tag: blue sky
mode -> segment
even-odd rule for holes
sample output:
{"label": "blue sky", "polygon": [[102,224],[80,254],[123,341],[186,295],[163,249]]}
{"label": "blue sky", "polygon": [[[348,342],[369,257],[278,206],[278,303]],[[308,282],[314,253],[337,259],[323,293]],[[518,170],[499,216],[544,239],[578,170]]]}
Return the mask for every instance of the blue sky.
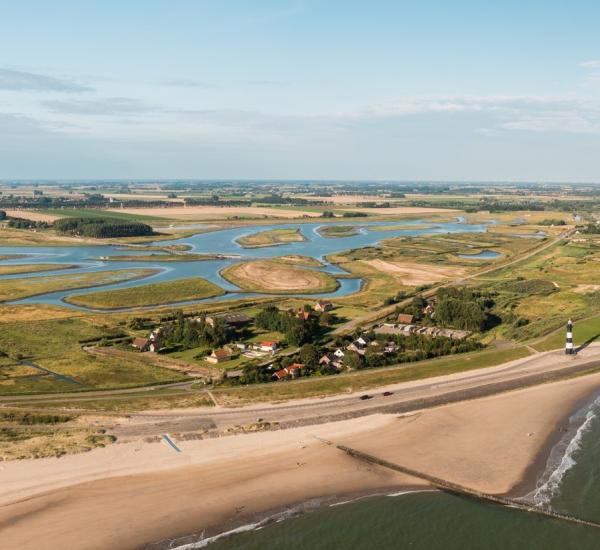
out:
{"label": "blue sky", "polygon": [[346,0],[218,1],[198,0],[64,1],[0,0],[0,178],[239,178],[443,180],[600,181],[600,3],[589,1],[358,1]]}

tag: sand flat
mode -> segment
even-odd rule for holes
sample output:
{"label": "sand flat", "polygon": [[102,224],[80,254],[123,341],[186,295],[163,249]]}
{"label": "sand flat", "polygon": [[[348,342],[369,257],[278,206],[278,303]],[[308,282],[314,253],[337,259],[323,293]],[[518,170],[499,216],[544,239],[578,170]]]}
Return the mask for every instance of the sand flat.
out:
{"label": "sand flat", "polygon": [[389,460],[487,492],[504,492],[520,482],[526,471],[546,445],[549,437],[557,437],[559,424],[566,419],[579,401],[600,387],[600,373],[401,416],[378,414],[345,421],[280,431],[256,433],[207,440],[181,442],[182,454],[177,454],[165,444],[132,443],[116,445],[81,455],[6,463],[0,471],[0,523],[3,527],[3,548],[36,549],[43,538],[46,548],[135,548],[150,542],[191,533],[246,524],[273,510],[310,499],[413,486],[422,482],[355,460],[317,438],[332,440]]}
{"label": "sand flat", "polygon": [[448,278],[459,277],[467,273],[466,269],[456,267],[440,266],[425,264],[406,262],[392,262],[378,259],[372,260],[360,260],[377,270],[393,276],[401,280],[404,284],[411,285],[419,285],[433,283]]}

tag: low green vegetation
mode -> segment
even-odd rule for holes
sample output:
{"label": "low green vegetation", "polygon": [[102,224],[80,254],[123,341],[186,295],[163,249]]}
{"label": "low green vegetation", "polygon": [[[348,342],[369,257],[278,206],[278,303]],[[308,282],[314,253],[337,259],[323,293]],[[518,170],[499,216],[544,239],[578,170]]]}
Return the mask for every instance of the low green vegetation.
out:
{"label": "low green vegetation", "polygon": [[237,239],[238,244],[239,244],[245,248],[267,247],[292,242],[301,242],[306,240],[299,228],[286,228],[284,229],[275,229],[263,231],[244,236]]}
{"label": "low green vegetation", "polygon": [[71,318],[3,323],[0,332],[0,394],[43,393],[79,391],[89,389],[129,387],[184,380],[184,376],[174,371],[152,365],[133,355],[126,363],[119,357],[93,355],[84,351],[83,346],[121,336],[124,330],[116,323],[107,324],[100,318],[77,317]]}
{"label": "low green vegetation", "polygon": [[0,280],[0,301],[10,301],[47,293],[82,288],[93,287],[144,278],[157,272],[152,269],[130,269],[96,272],[88,272],[68,275],[7,279]]}
{"label": "low green vegetation", "polygon": [[54,227],[57,232],[68,235],[102,239],[106,238],[125,237],[136,237],[153,235],[154,232],[151,226],[140,222],[128,221],[119,221],[111,218],[93,217],[81,217],[79,218],[65,218],[59,219],[54,222]]}
{"label": "low green vegetation", "polygon": [[76,267],[75,265],[59,264],[12,264],[10,265],[0,265],[0,275],[2,275],[32,273],[68,269]]}
{"label": "low green vegetation", "polygon": [[359,229],[357,226],[345,225],[326,225],[319,228],[318,231],[321,236],[329,238],[338,238],[347,237],[355,235],[359,233]]}
{"label": "low green vegetation", "polygon": [[194,277],[132,287],[70,296],[65,300],[70,303],[94,309],[114,309],[166,304],[201,299],[223,295],[225,291],[216,285],[199,277]]}

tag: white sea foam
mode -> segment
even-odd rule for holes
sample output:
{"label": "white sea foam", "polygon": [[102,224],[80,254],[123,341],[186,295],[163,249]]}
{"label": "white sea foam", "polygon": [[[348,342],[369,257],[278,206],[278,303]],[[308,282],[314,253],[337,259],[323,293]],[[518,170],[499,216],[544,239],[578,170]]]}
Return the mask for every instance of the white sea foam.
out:
{"label": "white sea foam", "polygon": [[596,410],[600,403],[600,398],[597,398],[592,404],[585,416],[584,421],[580,424],[575,433],[566,446],[559,462],[550,472],[548,476],[544,476],[545,481],[537,487],[530,497],[530,499],[535,506],[549,508],[552,500],[558,493],[565,475],[570,470],[577,464],[575,455],[581,448],[582,441],[585,434],[590,428],[592,424],[597,417]]}
{"label": "white sea foam", "polygon": [[307,501],[300,505],[269,516],[258,522],[247,524],[225,532],[193,542],[173,547],[173,550],[194,550],[207,547],[209,545],[219,540],[233,535],[250,531],[258,531],[269,524],[281,522],[298,516],[302,513],[312,509],[317,508],[321,505],[321,501],[317,499]]}

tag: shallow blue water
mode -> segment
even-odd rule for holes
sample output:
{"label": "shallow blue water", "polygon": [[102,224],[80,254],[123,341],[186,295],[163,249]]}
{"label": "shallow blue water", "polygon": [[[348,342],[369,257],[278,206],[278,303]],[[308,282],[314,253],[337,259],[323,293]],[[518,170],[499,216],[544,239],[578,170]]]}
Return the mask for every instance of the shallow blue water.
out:
{"label": "shallow blue water", "polygon": [[489,250],[484,250],[480,252],[473,254],[459,254],[458,257],[465,259],[485,260],[490,259],[495,259],[501,256],[501,253],[495,251]]}
{"label": "shallow blue water", "polygon": [[[157,243],[163,246],[171,244],[188,244],[192,253],[235,255],[240,257],[215,260],[165,263],[139,262],[109,262],[96,259],[105,256],[147,254],[147,252],[110,246],[26,247],[0,247],[0,254],[26,254],[24,258],[4,260],[2,264],[53,263],[78,265],[75,269],[29,274],[7,275],[0,278],[40,277],[64,274],[145,267],[157,269],[157,273],[142,280],[123,282],[102,286],[102,290],[133,287],[141,284],[165,281],[195,276],[200,276],[230,291],[238,291],[236,287],[220,276],[220,270],[243,258],[268,258],[292,254],[304,255],[324,261],[326,255],[350,249],[376,245],[381,239],[404,235],[413,236],[418,235],[463,232],[486,232],[486,225],[471,225],[459,222],[435,224],[427,229],[408,229],[380,232],[369,231],[369,227],[388,224],[389,222],[354,223],[362,229],[358,234],[346,237],[334,238],[323,237],[317,230],[323,223],[291,224],[278,224],[237,228],[198,234],[190,237]],[[236,242],[240,237],[260,231],[279,228],[299,228],[305,237],[306,241],[262,248],[244,249]],[[64,305],[79,309],[86,309],[64,303],[62,299],[75,293],[92,292],[87,290],[55,292],[23,299],[15,303],[34,303]],[[335,292],[316,296],[329,297],[346,295],[358,291],[361,285],[361,279],[340,279],[340,286]],[[246,298],[258,294],[236,292],[220,297],[201,301]],[[342,274],[344,270],[327,263],[322,269],[333,274]],[[423,220],[415,220],[402,224],[406,226],[423,224]]]}

